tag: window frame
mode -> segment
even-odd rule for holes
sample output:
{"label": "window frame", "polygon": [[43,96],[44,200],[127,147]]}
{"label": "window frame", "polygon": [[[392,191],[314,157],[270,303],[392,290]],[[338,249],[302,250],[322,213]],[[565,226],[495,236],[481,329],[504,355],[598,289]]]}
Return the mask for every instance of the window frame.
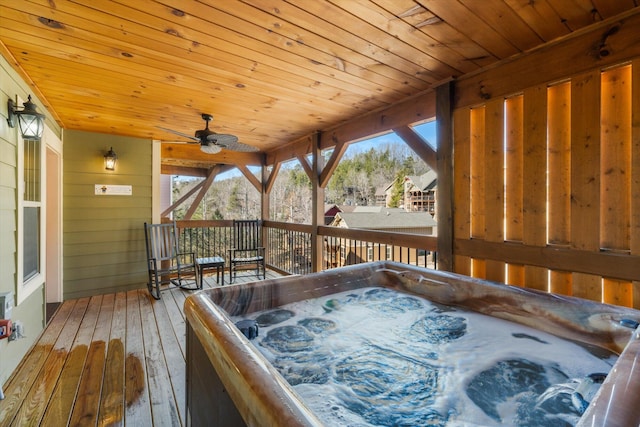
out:
{"label": "window frame", "polygon": [[[46,150],[46,126],[45,133],[38,144],[40,177],[39,182],[39,201],[33,201],[25,200],[26,185],[25,180],[25,141],[17,131],[17,167],[16,171],[17,179],[16,204],[17,208],[16,253],[16,301],[18,305],[22,303],[45,283],[46,271],[46,210],[44,199],[46,192]],[[25,249],[24,234],[25,229],[24,208],[35,207],[39,208],[39,229],[38,233],[39,237],[38,272],[25,280],[24,275],[24,253]]]}

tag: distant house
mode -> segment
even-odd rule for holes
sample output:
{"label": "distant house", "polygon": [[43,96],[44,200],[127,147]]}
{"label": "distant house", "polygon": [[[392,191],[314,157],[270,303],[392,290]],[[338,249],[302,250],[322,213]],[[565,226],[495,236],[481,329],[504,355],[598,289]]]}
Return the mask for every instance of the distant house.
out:
{"label": "distant house", "polygon": [[[419,212],[421,211],[428,212],[435,217],[436,210],[437,190],[437,175],[435,171],[431,170],[420,176],[404,176],[402,188],[403,194],[401,208],[408,212]],[[376,206],[396,207],[391,205],[395,181],[385,187],[377,189],[376,194]]]}
{"label": "distant house", "polygon": [[375,206],[389,207],[389,202],[391,190],[393,184],[389,184],[388,186],[384,187],[377,187],[375,194]]}
{"label": "distant house", "polygon": [[408,212],[418,212],[423,211],[428,212],[434,217],[436,212],[437,188],[437,175],[435,171],[431,170],[420,176],[405,176],[403,188],[404,192],[403,207]]}
{"label": "distant house", "polygon": [[325,204],[324,207],[324,225],[328,225],[332,222],[335,217],[337,213],[341,212],[341,211],[340,207],[336,204]]}
{"label": "distant house", "polygon": [[330,204],[324,204],[324,221],[325,225],[330,225],[333,221],[335,217],[338,213],[345,212],[352,212],[355,208],[355,206],[344,205]]}
{"label": "distant house", "polygon": [[[437,225],[432,216],[426,211],[418,212],[408,212],[403,209],[374,206],[356,206],[352,212],[338,212],[330,225],[336,227],[365,229],[381,231],[427,235],[434,235]],[[345,239],[338,239],[325,242],[325,259],[328,267],[334,267],[381,260],[393,260],[419,264],[426,264],[433,261],[429,257],[433,255],[424,250],[409,249],[396,246]]]}

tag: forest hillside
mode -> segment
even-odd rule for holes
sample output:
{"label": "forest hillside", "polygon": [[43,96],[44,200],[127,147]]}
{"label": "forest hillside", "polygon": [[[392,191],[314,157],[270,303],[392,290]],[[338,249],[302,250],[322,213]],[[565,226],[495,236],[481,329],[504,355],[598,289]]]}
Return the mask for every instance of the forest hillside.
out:
{"label": "forest hillside", "polygon": [[[335,171],[325,190],[325,203],[341,205],[375,205],[375,190],[397,183],[394,187],[393,208],[401,200],[402,180],[406,175],[421,175],[429,170],[428,166],[411,150],[404,143],[387,143],[359,151],[357,143],[349,147]],[[260,217],[260,195],[244,176],[240,175],[215,180],[191,219],[247,219]],[[310,223],[312,193],[311,182],[298,161],[295,160],[282,165],[270,194],[270,220],[297,223]],[[173,200],[177,200],[201,180],[182,177],[173,177]],[[174,219],[182,219],[190,203],[188,201],[174,211]],[[323,153],[328,157],[331,153]]]}

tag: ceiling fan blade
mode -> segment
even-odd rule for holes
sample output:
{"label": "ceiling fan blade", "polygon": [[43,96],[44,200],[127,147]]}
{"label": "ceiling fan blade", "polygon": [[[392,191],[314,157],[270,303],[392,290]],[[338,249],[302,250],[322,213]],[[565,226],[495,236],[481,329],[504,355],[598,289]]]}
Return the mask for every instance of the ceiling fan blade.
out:
{"label": "ceiling fan blade", "polygon": [[208,114],[201,114],[206,123],[205,129],[197,130],[193,136],[171,129],[159,126],[155,126],[162,130],[184,137],[201,144],[201,151],[210,154],[216,154],[223,148],[231,151],[246,152],[255,152],[260,150],[252,146],[238,142],[238,137],[234,135],[217,133],[209,129],[209,123],[212,119],[212,116]]}
{"label": "ceiling fan blade", "polygon": [[206,141],[214,143],[219,145],[228,146],[226,145],[237,143],[238,139],[237,136],[228,134],[220,134],[212,132],[206,136]]}
{"label": "ceiling fan blade", "polygon": [[159,126],[155,126],[159,129],[181,136],[185,138],[187,138],[195,142],[199,142],[201,141],[197,138],[191,135],[182,132]]}
{"label": "ceiling fan blade", "polygon": [[260,150],[258,148],[239,142],[234,142],[236,143],[231,143],[227,145],[226,149],[233,151],[242,152],[256,152]]}
{"label": "ceiling fan blade", "polygon": [[224,147],[216,144],[214,143],[209,143],[205,141],[205,142],[201,143],[200,150],[205,153],[210,154],[216,154],[220,152]]}

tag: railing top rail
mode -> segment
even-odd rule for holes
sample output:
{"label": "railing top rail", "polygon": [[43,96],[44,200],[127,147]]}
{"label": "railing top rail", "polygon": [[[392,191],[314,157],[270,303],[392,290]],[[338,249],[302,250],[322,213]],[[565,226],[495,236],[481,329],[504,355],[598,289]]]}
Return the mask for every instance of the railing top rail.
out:
{"label": "railing top rail", "polygon": [[433,251],[437,251],[437,237],[428,235],[423,235],[395,232],[378,231],[372,230],[346,228],[323,226],[318,226],[318,234],[325,236],[352,239],[405,247],[423,249]]}
{"label": "railing top rail", "polygon": [[276,221],[266,220],[263,223],[264,226],[268,228],[274,228],[300,232],[312,233],[313,229],[313,226],[309,224],[288,223]]}
{"label": "railing top rail", "polygon": [[200,228],[213,227],[233,227],[233,220],[177,220],[176,223],[177,227],[181,229],[186,228],[195,228],[202,227]]}

